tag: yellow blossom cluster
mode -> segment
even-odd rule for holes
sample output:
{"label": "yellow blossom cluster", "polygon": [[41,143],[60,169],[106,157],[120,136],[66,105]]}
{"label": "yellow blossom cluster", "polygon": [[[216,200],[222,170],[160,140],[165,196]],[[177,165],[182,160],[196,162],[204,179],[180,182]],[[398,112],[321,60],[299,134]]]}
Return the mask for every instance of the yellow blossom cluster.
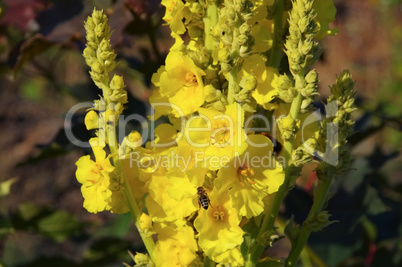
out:
{"label": "yellow blossom cluster", "polygon": [[[88,43],[84,53],[94,81],[103,92],[103,98],[96,101],[93,109],[88,112],[85,122],[88,129],[97,129],[98,136],[90,141],[96,161],[85,155],[77,161],[77,179],[82,185],[85,209],[94,213],[106,210],[119,213],[131,211],[150,255],[136,254],[137,266],[200,266],[209,261],[228,266],[243,266],[250,263],[248,247],[244,247],[247,231],[244,227],[249,221],[259,222],[268,215],[273,196],[286,182],[285,171],[291,157],[288,144],[300,145],[296,133],[303,117],[292,117],[290,110],[295,109],[288,103],[305,101],[313,96],[317,79],[310,79],[312,91],[301,96],[300,91],[308,85],[303,76],[301,89],[298,77],[284,74],[273,58],[281,49],[277,51],[275,21],[273,16],[275,0],[252,1],[246,0],[161,0],[166,8],[164,19],[171,30],[175,43],[166,58],[165,64],[151,77],[155,88],[150,100],[154,113],[148,117],[159,124],[153,131],[154,138],[142,145],[142,136],[137,132],[132,132],[119,145],[115,139],[117,119],[127,98],[122,77],[116,76],[109,82],[109,74],[115,66],[115,54],[110,48],[110,34],[106,16],[100,11],[95,11],[86,24]],[[304,14],[312,25],[321,25],[321,30],[313,27],[309,32],[300,30],[299,37],[307,35],[305,46],[310,43],[309,34],[319,34],[320,39],[330,32],[328,25],[333,7],[332,1],[326,0],[319,5],[332,10],[308,17],[312,9],[295,16],[300,20]],[[285,23],[289,18],[289,10],[282,8],[277,16]],[[277,122],[281,135],[272,137]],[[285,151],[278,149],[278,142],[285,142]],[[111,152],[108,156],[105,149],[106,144]],[[290,44],[288,49],[300,49]],[[158,240],[154,244],[152,236]]]}

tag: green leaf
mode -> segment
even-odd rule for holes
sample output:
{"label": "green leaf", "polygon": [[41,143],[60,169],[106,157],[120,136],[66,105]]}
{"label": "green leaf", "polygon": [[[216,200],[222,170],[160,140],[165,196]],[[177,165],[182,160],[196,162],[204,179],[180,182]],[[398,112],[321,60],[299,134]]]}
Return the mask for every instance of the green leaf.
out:
{"label": "green leaf", "polygon": [[242,255],[245,260],[247,259],[251,249],[252,245],[255,244],[255,241],[258,234],[259,228],[256,223],[254,219],[251,219],[247,224],[242,227],[243,231],[245,231],[245,235],[243,236],[244,240],[240,248]]}
{"label": "green leaf", "polygon": [[339,181],[348,193],[353,193],[356,189],[363,181],[365,176],[371,173],[372,169],[367,158],[357,158],[353,163],[351,167],[351,171],[344,175],[340,177],[339,176]]}
{"label": "green leaf", "polygon": [[[97,263],[102,266],[105,266],[105,263],[112,262],[118,259],[122,261],[122,258],[129,260],[128,253],[127,255],[127,250],[133,248],[130,248],[130,241],[124,240],[117,238],[104,238],[99,240],[94,243],[91,246],[85,253],[84,257],[86,262]],[[86,267],[86,264],[82,265]]]}
{"label": "green leaf", "polygon": [[361,222],[371,242],[375,242],[376,239],[378,235],[378,233],[376,225],[372,222],[365,216],[363,216],[361,220]]}
{"label": "green leaf", "polygon": [[19,214],[21,218],[25,221],[33,220],[36,217],[40,216],[41,213],[46,212],[44,207],[42,206],[35,205],[31,203],[24,203],[19,206]]}
{"label": "green leaf", "polygon": [[66,212],[62,211],[57,211],[42,219],[38,223],[38,230],[43,234],[55,240],[60,242],[64,240],[71,235],[75,233],[82,228],[82,223],[77,220],[74,216]]}
{"label": "green leaf", "polygon": [[266,257],[262,259],[256,264],[256,267],[283,267],[284,265],[284,264],[281,260],[275,259],[268,257]]}
{"label": "green leaf", "polygon": [[293,248],[293,245],[294,247],[298,235],[300,231],[300,226],[294,222],[294,220],[293,215],[286,225],[284,232],[285,234],[291,242]]}
{"label": "green leaf", "polygon": [[20,54],[17,61],[13,71],[14,78],[18,72],[23,65],[27,62],[33,59],[33,58],[47,50],[54,45],[54,44],[46,39],[41,35],[37,34],[23,43],[20,50]]}
{"label": "green leaf", "polygon": [[73,261],[60,257],[54,257],[50,258],[46,257],[42,257],[38,259],[30,262],[28,263],[24,263],[23,266],[26,267],[39,267],[37,266],[44,267],[55,267],[53,266],[62,267],[66,267],[77,266],[77,263]]}
{"label": "green leaf", "polygon": [[10,189],[13,184],[18,181],[18,178],[16,177],[12,177],[14,178],[9,179],[6,181],[0,183],[0,197],[5,196],[6,196],[10,193]]}
{"label": "green leaf", "polygon": [[365,197],[363,201],[363,205],[367,206],[367,210],[368,214],[372,215],[376,215],[387,211],[389,209],[388,208],[384,203],[379,196],[377,190],[373,187],[368,185]]}
{"label": "green leaf", "polygon": [[33,101],[37,101],[40,100],[43,95],[43,91],[44,85],[39,79],[34,79],[26,82],[21,85],[21,91],[20,89],[21,94],[25,99]]}
{"label": "green leaf", "polygon": [[[2,237],[6,235],[10,234],[14,232],[14,229],[10,220],[10,218],[2,215],[0,215],[0,237]],[[1,267],[1,264],[0,266]]]}
{"label": "green leaf", "polygon": [[54,158],[68,154],[70,151],[55,142],[53,142],[43,146],[37,147],[42,150],[40,150],[38,154],[27,159],[23,162],[19,163],[18,166],[22,166],[30,164],[35,164],[43,160],[51,158]]}
{"label": "green leaf", "polygon": [[318,253],[328,266],[337,266],[344,260],[351,256],[358,249],[362,246],[362,240],[359,240],[354,243],[354,245],[342,244],[337,244],[329,242],[326,246],[322,244],[318,246],[314,246],[314,251]]}
{"label": "green leaf", "polygon": [[107,227],[105,227],[96,233],[97,238],[98,237],[108,237],[106,236],[113,237],[117,237],[122,238],[127,235],[132,228],[133,227],[132,222],[132,218],[130,213],[125,213],[127,214],[122,214],[117,216],[111,225]]}
{"label": "green leaf", "polygon": [[64,211],[57,210],[55,211],[47,207],[29,203],[20,205],[19,212],[13,217],[13,225],[16,230],[29,231],[37,234],[41,234],[51,238],[59,242],[63,241],[71,235],[81,230],[84,224],[76,219],[73,215]]}

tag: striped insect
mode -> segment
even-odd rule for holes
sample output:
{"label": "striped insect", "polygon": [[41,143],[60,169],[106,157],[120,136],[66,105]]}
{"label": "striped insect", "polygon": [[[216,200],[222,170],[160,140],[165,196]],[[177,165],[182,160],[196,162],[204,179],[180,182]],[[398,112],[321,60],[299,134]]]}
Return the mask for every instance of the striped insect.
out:
{"label": "striped insect", "polygon": [[199,198],[198,201],[199,205],[203,207],[206,211],[210,205],[212,208],[212,205],[210,204],[210,200],[208,196],[203,187],[198,187],[197,190],[197,194]]}

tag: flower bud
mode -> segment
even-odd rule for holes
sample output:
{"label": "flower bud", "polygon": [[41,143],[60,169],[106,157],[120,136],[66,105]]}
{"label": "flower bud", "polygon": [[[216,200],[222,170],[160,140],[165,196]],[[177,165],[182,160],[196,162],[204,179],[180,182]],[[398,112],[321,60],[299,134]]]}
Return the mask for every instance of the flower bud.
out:
{"label": "flower bud", "polygon": [[239,27],[239,31],[241,35],[242,34],[246,35],[250,33],[251,29],[251,25],[248,24],[248,23],[244,23]]}
{"label": "flower bud", "polygon": [[153,267],[155,266],[148,255],[140,253],[137,252],[135,256],[133,258],[136,264],[136,266],[144,266]]}
{"label": "flower bud", "polygon": [[86,114],[84,122],[86,126],[87,130],[98,129],[100,128],[100,123],[98,113],[93,110],[91,110]]}
{"label": "flower bud", "polygon": [[245,77],[240,81],[240,87],[248,91],[250,91],[254,90],[257,86],[257,80],[253,75],[249,75]]}
{"label": "flower bud", "polygon": [[222,63],[221,65],[221,69],[223,73],[227,73],[231,71],[232,67],[232,65],[226,63]]}
{"label": "flower bud", "polygon": [[300,51],[302,55],[306,55],[310,53],[313,47],[314,43],[310,41],[305,41],[300,47]]}
{"label": "flower bud", "polygon": [[297,125],[296,120],[295,120],[289,115],[285,117],[278,120],[278,125],[281,132],[282,136],[285,141],[291,140],[293,138],[294,134],[297,129]]}
{"label": "flower bud", "polygon": [[288,88],[293,87],[293,84],[289,77],[286,75],[282,75],[278,77],[277,83],[278,89],[283,90],[287,90]]}
{"label": "flower bud", "polygon": [[84,26],[87,32],[93,31],[96,25],[95,24],[92,17],[88,17],[86,23],[85,21],[85,26]]}
{"label": "flower bud", "polygon": [[142,213],[139,220],[139,227],[141,231],[147,231],[152,230],[152,220],[151,216],[148,215],[144,213]]}
{"label": "flower bud", "polygon": [[299,28],[302,33],[306,32],[307,28],[309,25],[310,21],[308,17],[302,17],[298,22]]}
{"label": "flower bud", "polygon": [[250,47],[248,46],[241,46],[239,50],[240,57],[245,58],[249,56],[251,51]]}
{"label": "flower bud", "polygon": [[228,27],[226,30],[222,30],[221,32],[221,36],[220,38],[222,42],[226,45],[232,45],[233,41],[233,36],[232,32]]}
{"label": "flower bud", "polygon": [[96,26],[94,30],[95,33],[97,37],[102,37],[104,35],[105,31],[105,25],[101,23],[97,25]]}
{"label": "flower bud", "polygon": [[110,89],[115,90],[122,90],[125,86],[124,82],[123,77],[122,77],[118,75],[114,75],[110,83]]}
{"label": "flower bud", "polygon": [[244,21],[247,21],[251,19],[252,17],[253,19],[254,14],[250,12],[251,13],[244,14],[242,17]]}
{"label": "flower bud", "polygon": [[190,11],[200,17],[203,17],[205,13],[203,6],[199,3],[195,2],[194,4],[193,2],[190,8]]}
{"label": "flower bud", "polygon": [[91,66],[92,72],[95,74],[101,74],[103,73],[103,69],[101,65],[98,61],[95,61]]}
{"label": "flower bud", "polygon": [[237,12],[232,8],[228,7],[227,6],[226,11],[225,13],[228,20],[236,21],[237,17]]}
{"label": "flower bud", "polygon": [[226,48],[221,48],[220,50],[219,48],[218,55],[218,60],[221,62],[229,63],[227,62],[229,62],[231,58],[231,54],[229,50]]}
{"label": "flower bud", "polygon": [[242,34],[238,36],[237,35],[236,40],[239,45],[243,45],[247,43],[248,39],[248,37],[246,35]]}
{"label": "flower bud", "polygon": [[97,44],[94,42],[90,41],[88,42],[87,43],[87,47],[90,47],[92,49],[96,49],[97,48]]}
{"label": "flower bud", "polygon": [[210,102],[216,101],[218,98],[217,92],[221,92],[217,90],[211,85],[205,85],[203,89],[203,96],[205,100],[205,101]]}
{"label": "flower bud", "polygon": [[301,106],[302,111],[303,109],[307,109],[310,105],[312,103],[312,99],[311,98],[307,98],[303,100]]}
{"label": "flower bud", "polygon": [[314,70],[310,70],[312,71],[309,71],[305,77],[306,82],[310,84],[317,83],[318,81],[318,75],[316,71]]}

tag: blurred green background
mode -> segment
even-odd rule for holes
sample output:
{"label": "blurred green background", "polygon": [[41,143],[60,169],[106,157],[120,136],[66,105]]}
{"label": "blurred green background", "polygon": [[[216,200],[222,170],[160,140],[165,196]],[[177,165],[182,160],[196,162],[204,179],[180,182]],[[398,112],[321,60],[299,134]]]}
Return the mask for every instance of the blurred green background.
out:
{"label": "blurred green background", "polygon": [[[117,72],[124,76],[129,98],[126,114],[147,114],[151,108],[147,102],[152,88],[150,81],[152,75],[164,61],[169,48],[173,44],[168,26],[162,26],[163,8],[157,0],[85,0],[1,0],[0,40],[0,266],[121,266],[122,261],[132,263],[126,251],[145,251],[128,215],[116,215],[108,213],[90,214],[83,209],[80,185],[75,178],[75,161],[87,152],[70,143],[64,133],[64,118],[70,108],[77,103],[94,100],[100,93],[89,78],[88,69],[81,54],[85,44],[83,22],[95,7],[104,9],[113,30],[112,44],[118,56]],[[343,69],[350,69],[356,82],[356,134],[349,139],[355,158],[351,171],[343,177],[337,177],[334,186],[334,195],[328,203],[328,209],[336,223],[311,236],[308,247],[311,260],[303,260],[303,266],[402,266],[402,49],[402,2],[398,0],[334,0],[338,14],[333,26],[339,29],[339,35],[322,40],[323,54],[316,66],[320,78],[319,91],[324,98],[329,94],[329,86]],[[287,220],[293,213],[297,222],[303,222],[312,202],[312,192],[309,186],[309,175],[305,174],[287,198],[281,211],[282,219]],[[84,110],[75,114],[68,126],[79,139],[85,141],[92,137],[83,124]],[[270,256],[285,257],[289,250],[289,242],[282,238],[270,252]]]}

